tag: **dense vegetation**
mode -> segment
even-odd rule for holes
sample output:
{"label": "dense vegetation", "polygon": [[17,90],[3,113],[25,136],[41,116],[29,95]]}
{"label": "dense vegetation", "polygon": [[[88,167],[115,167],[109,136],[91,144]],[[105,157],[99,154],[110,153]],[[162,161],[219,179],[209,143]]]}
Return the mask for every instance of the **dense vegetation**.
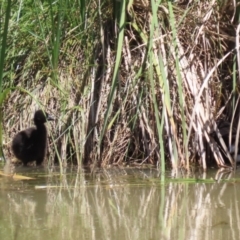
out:
{"label": "dense vegetation", "polygon": [[49,0],[28,0],[20,1],[2,0],[0,4],[0,23],[1,61],[0,65],[1,109],[0,119],[3,124],[4,132],[0,131],[3,141],[3,150],[7,159],[12,159],[10,152],[10,143],[13,136],[19,130],[29,126],[35,110],[41,108],[56,116],[57,120],[50,127],[50,151],[48,164],[52,164],[57,161],[63,166],[71,163],[100,165],[105,166],[111,164],[143,164],[148,163],[160,165],[163,172],[168,162],[174,168],[181,166],[188,168],[192,162],[200,162],[204,169],[214,159],[219,166],[234,165],[237,153],[233,157],[228,150],[229,138],[237,147],[240,128],[238,124],[239,114],[238,80],[239,56],[239,12],[238,1],[191,0],[187,1],[151,1],[143,0],[129,1],[123,0],[119,1]]}

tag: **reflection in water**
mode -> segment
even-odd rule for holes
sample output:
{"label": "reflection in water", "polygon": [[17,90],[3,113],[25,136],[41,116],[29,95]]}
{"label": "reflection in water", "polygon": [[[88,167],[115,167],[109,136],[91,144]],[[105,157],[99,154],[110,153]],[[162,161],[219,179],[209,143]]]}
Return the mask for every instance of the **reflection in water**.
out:
{"label": "reflection in water", "polygon": [[[239,186],[239,173],[235,174],[234,179],[208,182],[200,181],[195,182],[187,180],[177,181],[166,179],[165,184],[161,184],[159,172],[153,169],[121,169],[102,170],[92,175],[83,171],[69,170],[62,177],[56,172],[44,173],[43,169],[33,168],[27,168],[27,170],[18,169],[22,175],[35,176],[36,180],[16,181],[5,177],[1,177],[0,204],[0,239],[37,239],[66,239],[71,240],[84,239],[162,239],[235,239],[240,233],[239,206],[238,199],[240,199]],[[208,174],[204,177],[198,176],[200,180],[204,179],[216,178]],[[37,174],[28,171],[37,172]]]}

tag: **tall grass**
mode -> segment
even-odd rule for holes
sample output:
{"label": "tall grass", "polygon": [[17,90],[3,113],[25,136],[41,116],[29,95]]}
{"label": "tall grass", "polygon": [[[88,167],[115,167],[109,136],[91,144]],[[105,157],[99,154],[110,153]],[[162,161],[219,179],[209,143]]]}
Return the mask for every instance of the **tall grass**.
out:
{"label": "tall grass", "polygon": [[[234,165],[238,154],[233,155],[226,139],[232,131],[232,141],[236,144],[237,127],[238,111],[236,92],[238,87],[237,74],[238,65],[231,60],[236,58],[238,49],[232,42],[237,33],[231,21],[238,21],[233,8],[228,8],[228,3],[216,3],[216,9],[211,1],[193,1],[189,4],[181,4],[164,1],[85,1],[75,1],[61,0],[56,2],[35,0],[33,1],[18,1],[12,5],[11,25],[7,28],[9,39],[6,49],[6,60],[1,62],[1,69],[5,71],[3,89],[14,88],[4,104],[4,117],[6,152],[10,159],[9,147],[12,136],[18,131],[28,126],[33,112],[38,108],[42,108],[55,115],[57,119],[54,125],[49,126],[50,138],[49,166],[57,162],[62,167],[71,163],[104,166],[111,164],[133,164],[140,165],[147,164],[161,165],[161,171],[165,172],[166,165],[170,165],[176,170],[180,165],[189,169],[192,163],[199,162],[205,170],[213,159],[219,166]],[[220,128],[221,122],[230,122],[227,134]],[[3,3],[1,19],[7,15],[7,5]],[[228,80],[235,63],[234,82]],[[3,25],[0,32],[4,32]],[[220,20],[215,24],[216,18]]]}
{"label": "tall grass", "polygon": [[10,19],[11,9],[11,0],[6,0],[8,1],[2,1],[1,6],[1,10],[3,17],[5,16],[1,22],[0,20],[0,40],[1,44],[0,49],[0,157],[2,158],[4,157],[3,150],[3,130],[2,126],[3,120],[3,104],[6,98],[8,93],[11,90],[8,88],[3,89],[4,79],[3,81],[4,73],[4,66],[6,54],[7,46],[7,39],[9,23]]}
{"label": "tall grass", "polygon": [[[100,146],[106,131],[107,125],[110,122],[112,126],[113,122],[109,120],[109,116],[112,110],[113,100],[114,100],[114,96],[117,86],[117,81],[120,80],[119,77],[119,70],[121,62],[122,56],[122,52],[124,37],[125,23],[126,5],[126,1],[124,0],[120,2],[122,3],[117,4],[120,8],[119,13],[120,11],[119,25],[119,31],[117,39],[118,39],[116,53],[116,58],[114,66],[113,77],[111,84],[111,87],[107,106],[106,113],[103,125],[103,128],[100,137],[100,144],[99,142]],[[116,119],[116,117],[113,118]],[[108,127],[111,128],[111,126]]]}

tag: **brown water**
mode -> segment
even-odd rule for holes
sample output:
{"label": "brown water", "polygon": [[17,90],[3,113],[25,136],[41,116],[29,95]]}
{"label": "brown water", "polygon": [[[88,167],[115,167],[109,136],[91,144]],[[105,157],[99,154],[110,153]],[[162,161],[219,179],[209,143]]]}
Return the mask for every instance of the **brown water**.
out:
{"label": "brown water", "polygon": [[[0,239],[9,240],[32,240],[55,239],[74,240],[79,239],[128,240],[191,239],[239,239],[240,233],[240,169],[233,173],[228,173],[222,176],[216,172],[200,173],[188,176],[182,172],[176,173],[167,172],[165,176],[165,183],[161,183],[161,174],[155,169],[121,169],[115,168],[107,170],[98,170],[94,175],[83,170],[69,169],[61,176],[57,168],[51,171],[41,168],[26,168],[20,167],[15,171],[19,174],[36,178],[31,180],[17,180],[7,177],[0,177]],[[216,177],[220,181],[213,181]]]}

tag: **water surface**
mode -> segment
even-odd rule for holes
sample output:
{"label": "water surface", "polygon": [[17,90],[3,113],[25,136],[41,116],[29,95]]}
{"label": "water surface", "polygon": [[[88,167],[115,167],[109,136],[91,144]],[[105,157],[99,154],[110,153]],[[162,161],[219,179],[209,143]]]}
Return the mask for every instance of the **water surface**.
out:
{"label": "water surface", "polygon": [[113,240],[170,239],[239,239],[240,231],[240,206],[239,202],[240,196],[240,169],[233,173],[218,174],[216,170],[203,173],[188,174],[184,172],[173,173],[168,171],[164,177],[165,181],[161,183],[161,174],[157,169],[115,168],[104,170],[97,170],[92,174],[82,169],[67,169],[63,175],[59,174],[59,169],[50,170],[34,167],[16,167],[17,174],[34,178],[29,180],[15,180],[15,178],[0,176],[0,239],[9,240],[44,239],[69,240],[84,239]]}

